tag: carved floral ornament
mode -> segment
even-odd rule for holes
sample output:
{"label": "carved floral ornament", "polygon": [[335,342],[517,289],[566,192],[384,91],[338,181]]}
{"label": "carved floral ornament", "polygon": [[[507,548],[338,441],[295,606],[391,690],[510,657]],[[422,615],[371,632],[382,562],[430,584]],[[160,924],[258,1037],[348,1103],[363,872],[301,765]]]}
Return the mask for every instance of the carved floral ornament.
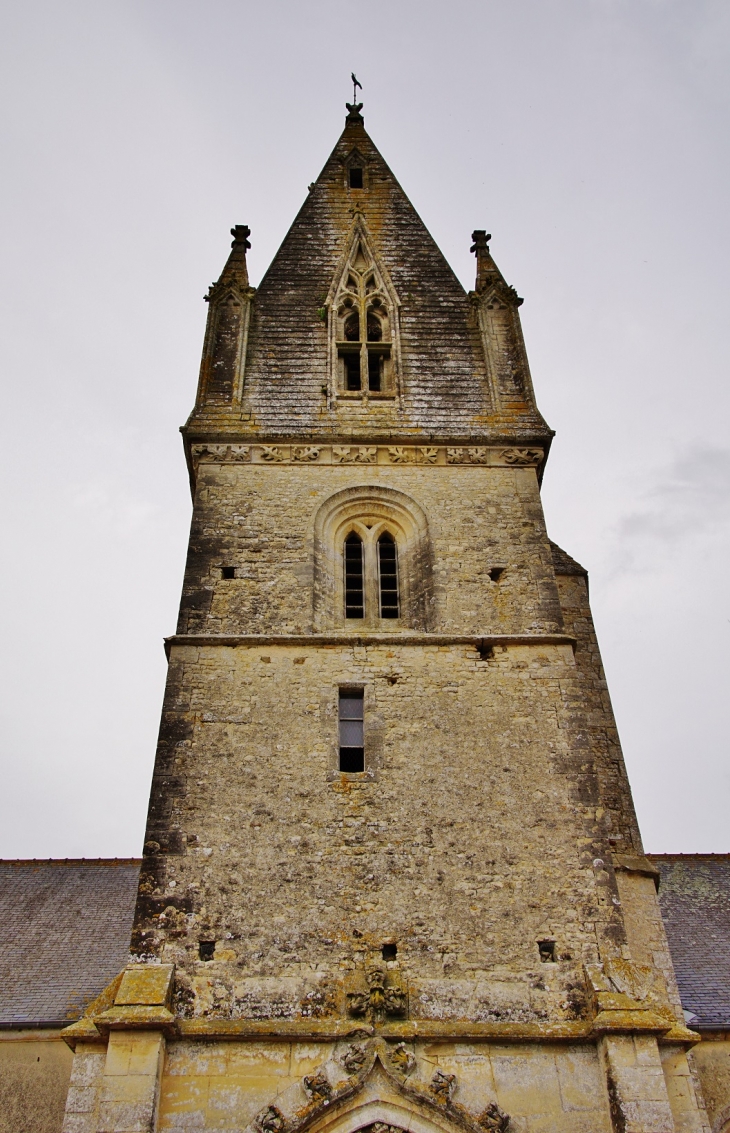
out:
{"label": "carved floral ornament", "polygon": [[[406,1044],[389,1042],[380,1037],[340,1046],[323,1065],[277,1096],[276,1101],[260,1111],[252,1122],[247,1133],[300,1133],[327,1112],[334,1117],[339,1102],[351,1102],[365,1084],[378,1062],[402,1099],[418,1106],[421,1112],[431,1110],[438,1128],[444,1129],[446,1121],[457,1133],[509,1133],[510,1118],[495,1101],[490,1101],[476,1112],[455,1101],[459,1083],[456,1075],[426,1062],[421,1064]],[[358,1133],[404,1133],[403,1126],[382,1121],[373,1122],[363,1123]]]}
{"label": "carved floral ornament", "polygon": [[389,465],[452,466],[457,465],[480,466],[535,467],[543,460],[544,450],[536,447],[502,448],[487,446],[364,445],[263,444],[259,445],[226,444],[192,444],[191,451],[193,465],[196,469],[200,463],[230,464],[235,463],[251,463],[265,465],[293,464],[308,465]]}

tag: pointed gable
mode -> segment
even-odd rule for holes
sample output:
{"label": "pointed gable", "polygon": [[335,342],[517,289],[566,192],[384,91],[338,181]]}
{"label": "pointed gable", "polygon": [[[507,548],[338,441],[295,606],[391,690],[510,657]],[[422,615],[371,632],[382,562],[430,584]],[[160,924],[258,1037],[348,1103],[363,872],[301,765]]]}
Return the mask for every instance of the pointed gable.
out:
{"label": "pointed gable", "polygon": [[[327,437],[344,430],[371,436],[421,434],[451,438],[492,434],[536,438],[548,432],[533,404],[509,404],[505,414],[494,396],[494,384],[488,375],[479,313],[365,130],[359,114],[350,114],[343,132],[264,277],[251,304],[241,404],[232,406],[248,435]],[[353,297],[363,282],[366,265],[370,265],[389,338],[371,363],[363,330],[360,392],[355,387],[355,364],[338,344],[340,301],[348,288],[346,268],[355,267]],[[368,377],[369,366],[380,366],[381,388]]]}

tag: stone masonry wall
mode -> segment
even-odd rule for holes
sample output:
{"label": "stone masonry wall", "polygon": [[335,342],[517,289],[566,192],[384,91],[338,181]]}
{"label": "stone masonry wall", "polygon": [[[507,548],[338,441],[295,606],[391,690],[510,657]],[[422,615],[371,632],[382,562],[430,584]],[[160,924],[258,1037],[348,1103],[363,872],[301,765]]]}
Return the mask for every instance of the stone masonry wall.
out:
{"label": "stone masonry wall", "polygon": [[[562,633],[562,618],[534,468],[419,468],[228,465],[200,463],[178,633],[303,633],[313,629],[314,525],[318,508],[335,492],[364,485],[399,490],[416,503],[427,515],[434,571],[434,604],[430,628],[438,633]],[[234,566],[236,578],[222,579],[221,565]],[[504,567],[498,582],[491,581],[489,569]]]}
{"label": "stone masonry wall", "polygon": [[[388,941],[397,944],[398,958],[390,963],[409,984],[411,1016],[523,1021],[580,1018],[586,1005],[580,964],[620,950],[624,937],[613,899],[615,892],[589,752],[581,749],[574,661],[570,646],[498,646],[489,661],[467,646],[389,646],[173,647],[137,917],[137,948],[177,962],[184,1011],[254,1017],[340,1013],[348,974],[366,966]],[[369,773],[358,779],[337,774],[336,703],[339,684],[364,684]],[[540,963],[540,939],[554,939],[557,963]],[[215,960],[199,960],[200,940],[215,940]]]}

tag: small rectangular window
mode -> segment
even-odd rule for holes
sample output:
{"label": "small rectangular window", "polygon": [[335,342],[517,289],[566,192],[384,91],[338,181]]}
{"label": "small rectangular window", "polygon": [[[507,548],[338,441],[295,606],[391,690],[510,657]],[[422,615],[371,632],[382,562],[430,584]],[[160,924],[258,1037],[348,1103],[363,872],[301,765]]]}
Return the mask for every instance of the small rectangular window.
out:
{"label": "small rectangular window", "polygon": [[355,773],[364,771],[364,701],[362,689],[348,690],[341,689],[339,696],[339,768],[341,772]]}
{"label": "small rectangular window", "polygon": [[359,167],[351,167],[349,170],[349,187],[355,189],[363,189],[363,170]]}
{"label": "small rectangular window", "polygon": [[235,566],[222,566],[221,570],[221,574],[223,579],[235,579]]}

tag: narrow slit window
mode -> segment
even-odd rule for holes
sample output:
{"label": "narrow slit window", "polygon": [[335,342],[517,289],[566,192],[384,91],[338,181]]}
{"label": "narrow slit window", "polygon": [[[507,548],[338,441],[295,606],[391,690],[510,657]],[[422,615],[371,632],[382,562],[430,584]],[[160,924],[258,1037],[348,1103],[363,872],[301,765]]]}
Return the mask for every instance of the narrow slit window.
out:
{"label": "narrow slit window", "polygon": [[361,387],[361,365],[359,353],[348,353],[343,356],[345,371],[345,388],[349,391],[360,391]]}
{"label": "narrow slit window", "polygon": [[345,601],[345,617],[362,619],[364,615],[363,570],[363,548],[362,541],[355,533],[351,533],[345,540],[344,549],[344,579]]}
{"label": "narrow slit window", "polygon": [[399,618],[399,603],[397,561],[397,550],[395,542],[392,536],[386,532],[378,539],[378,553],[380,596],[380,612],[381,618]]}
{"label": "narrow slit window", "polygon": [[381,392],[382,386],[382,376],[383,362],[382,355],[371,351],[368,354],[368,387],[370,392]]}
{"label": "narrow slit window", "polygon": [[349,170],[349,187],[355,189],[363,189],[363,169],[360,167],[351,167]]}
{"label": "narrow slit window", "polygon": [[364,771],[364,701],[362,689],[348,690],[341,689],[339,697],[339,768],[341,772],[355,773]]}

